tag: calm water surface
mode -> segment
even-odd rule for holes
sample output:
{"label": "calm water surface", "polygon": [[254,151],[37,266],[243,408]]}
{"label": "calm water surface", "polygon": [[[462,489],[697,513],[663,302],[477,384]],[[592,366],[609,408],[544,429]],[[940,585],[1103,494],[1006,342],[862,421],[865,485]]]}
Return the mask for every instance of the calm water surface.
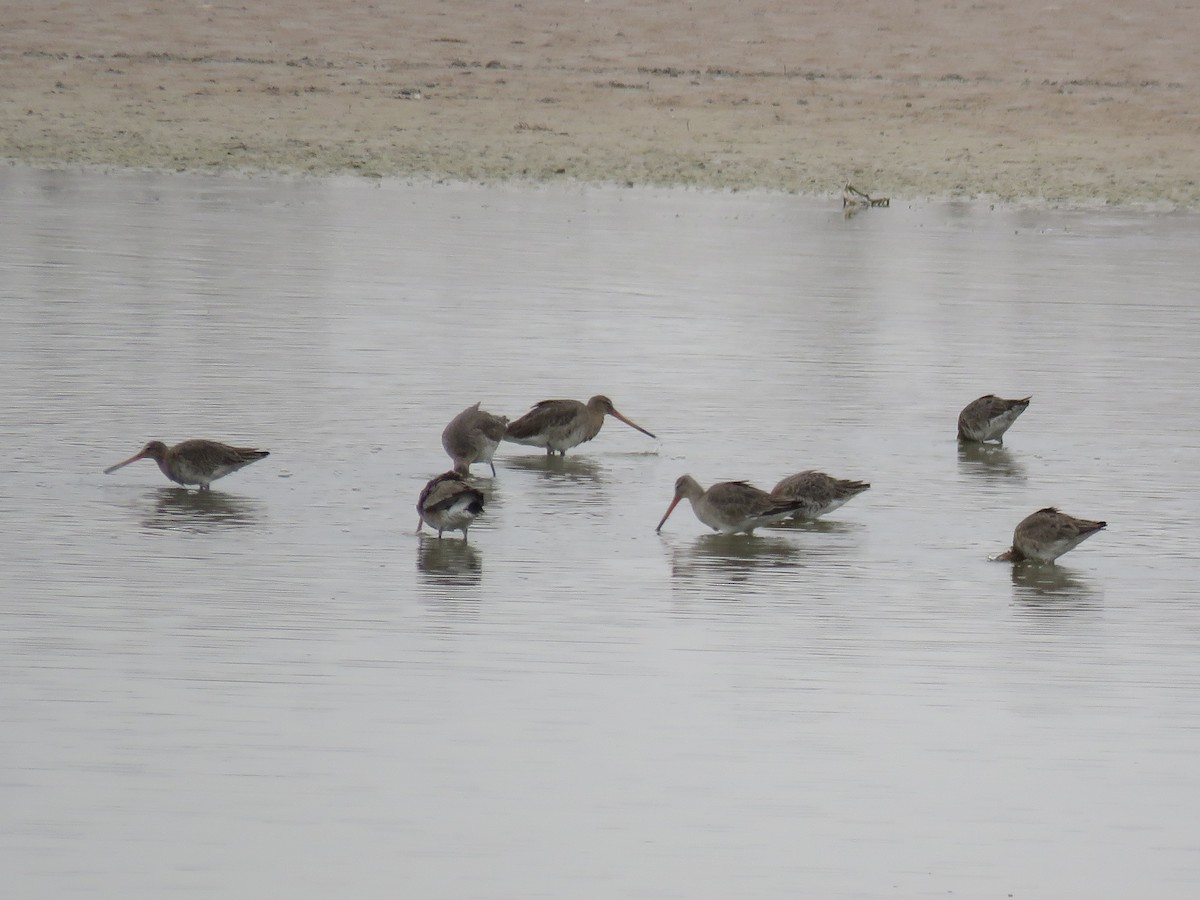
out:
{"label": "calm water surface", "polygon": [[[787,197],[617,190],[505,189],[33,172],[0,170],[0,447],[5,461],[0,500],[0,866],[12,897],[632,897],[1195,897],[1200,871],[1200,581],[1197,577],[1200,217],[904,204],[846,219],[836,205]],[[539,399],[601,394],[660,438],[653,441],[611,420],[597,439],[560,461],[504,444],[494,479],[475,469],[490,502],[467,543],[416,536],[415,496],[447,464],[439,431],[469,403],[515,417]],[[872,482],[872,489],[818,524],[731,538],[707,534],[685,503],[655,535],[678,475],[766,485],[806,467]],[[208,437],[270,448],[272,455],[199,496],[170,486],[150,462],[100,474],[152,438]],[[990,561],[1025,514],[1048,504],[1111,524],[1055,566],[1025,570]],[[1035,399],[1000,449],[963,451],[953,437],[958,409],[989,391]]]}

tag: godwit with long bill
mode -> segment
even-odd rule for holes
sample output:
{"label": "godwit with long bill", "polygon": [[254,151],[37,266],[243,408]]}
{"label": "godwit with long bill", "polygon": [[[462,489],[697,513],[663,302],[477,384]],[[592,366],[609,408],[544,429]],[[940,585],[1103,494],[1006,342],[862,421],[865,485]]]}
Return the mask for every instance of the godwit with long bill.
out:
{"label": "godwit with long bill", "polygon": [[1046,507],[1028,516],[1017,525],[1014,531],[1012,548],[996,557],[997,560],[1018,562],[1026,560],[1052,562],[1088,538],[1106,527],[1106,522],[1076,518],[1061,512],[1054,507]]}
{"label": "godwit with long bill", "polygon": [[771,495],[777,499],[802,501],[803,505],[795,511],[794,518],[814,520],[837,509],[854,497],[870,488],[870,484],[862,481],[835,478],[819,471],[808,470],[784,478],[771,490]]}
{"label": "godwit with long bill", "polygon": [[494,477],[496,472],[493,460],[494,452],[505,435],[508,422],[506,417],[494,415],[480,409],[480,402],[460,412],[444,429],[441,438],[443,447],[453,462],[454,470],[466,476],[472,463],[481,462],[489,464]]}
{"label": "godwit with long bill", "polygon": [[696,517],[703,523],[721,534],[752,533],[755,528],[780,522],[792,516],[801,506],[803,501],[780,499],[744,481],[723,482],[715,484],[706,490],[690,475],[683,475],[676,481],[674,497],[655,530],[659,532],[679,502],[684,499],[689,499]]}
{"label": "godwit with long bill", "polygon": [[608,397],[596,394],[585,403],[570,399],[547,400],[538,403],[527,413],[508,425],[505,440],[514,443],[545,448],[548,456],[557,452],[564,457],[567,450],[592,439],[601,431],[606,415],[610,415],[651,438],[657,437],[619,412]]}
{"label": "godwit with long bill", "polygon": [[468,484],[463,475],[455,471],[449,471],[430,480],[421,492],[417,504],[417,508],[420,518],[417,529],[419,534],[424,523],[436,530],[440,540],[444,531],[462,531],[465,542],[469,527],[484,509],[484,494]]}
{"label": "godwit with long bill", "polygon": [[203,439],[189,439],[169,447],[161,441],[152,440],[133,456],[104,470],[107,475],[140,459],[153,459],[167,478],[181,485],[198,485],[200,491],[208,491],[212,482],[269,455],[269,451],[231,446],[220,442]]}
{"label": "godwit with long bill", "polygon": [[984,442],[993,440],[1003,443],[1003,435],[1026,409],[1031,401],[1031,397],[1016,399],[1004,399],[989,393],[969,403],[960,413],[958,420],[958,439],[963,441]]}

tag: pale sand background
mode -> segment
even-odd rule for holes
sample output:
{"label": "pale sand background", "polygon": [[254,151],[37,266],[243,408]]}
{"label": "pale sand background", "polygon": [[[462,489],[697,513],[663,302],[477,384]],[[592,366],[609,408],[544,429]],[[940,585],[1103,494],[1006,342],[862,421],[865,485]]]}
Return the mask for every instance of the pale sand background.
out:
{"label": "pale sand background", "polygon": [[407,0],[393,3],[340,0],[250,0],[230,4],[184,0],[0,0],[0,157],[27,162],[212,171],[236,170],[409,176],[475,180],[548,179],[774,189],[819,194],[837,193],[845,182],[894,198],[965,196],[1200,207],[1200,4],[1181,0],[862,0],[693,0]]}

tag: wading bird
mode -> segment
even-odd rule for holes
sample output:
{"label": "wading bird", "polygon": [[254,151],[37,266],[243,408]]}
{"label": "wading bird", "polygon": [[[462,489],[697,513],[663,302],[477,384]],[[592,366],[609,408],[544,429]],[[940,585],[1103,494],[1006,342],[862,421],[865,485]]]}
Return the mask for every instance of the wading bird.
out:
{"label": "wading bird", "polygon": [[514,443],[545,448],[548,456],[556,452],[565,456],[566,450],[593,439],[601,430],[606,415],[610,415],[635,429],[653,438],[657,437],[616,410],[611,400],[603,395],[592,396],[587,403],[569,399],[547,400],[538,403],[527,413],[508,425],[505,440]]}
{"label": "wading bird", "polygon": [[427,524],[441,537],[444,531],[462,531],[465,542],[469,527],[484,509],[484,494],[468,484],[463,475],[455,471],[449,471],[430,480],[420,494],[417,504],[417,508],[420,518],[417,529],[420,534],[422,525]]}
{"label": "wading bird", "polygon": [[454,470],[467,476],[471,464],[479,462],[490,464],[493,477],[496,473],[493,461],[494,452],[505,435],[508,422],[507,417],[497,416],[480,409],[481,404],[477,403],[459,413],[444,429],[441,436],[443,448],[453,461]]}
{"label": "wading bird", "polygon": [[1046,507],[1028,516],[1017,525],[1014,532],[1012,547],[995,559],[1016,562],[1027,560],[1051,562],[1106,527],[1107,522],[1081,519],[1070,516],[1053,507]]}
{"label": "wading bird", "polygon": [[862,481],[835,478],[822,472],[808,470],[789,476],[781,480],[771,491],[771,495],[777,499],[803,501],[803,505],[794,514],[795,519],[816,519],[839,508],[855,496],[870,488],[870,484]]}
{"label": "wading bird", "polygon": [[994,440],[1003,443],[1003,435],[1030,404],[1031,396],[1020,399],[1004,399],[989,393],[969,403],[960,413],[958,420],[958,440],[981,442]]}
{"label": "wading bird", "polygon": [[659,532],[681,499],[689,499],[697,519],[714,530],[723,534],[747,533],[752,534],[755,528],[780,522],[792,516],[801,505],[802,501],[782,500],[743,481],[724,482],[715,484],[706,491],[691,475],[683,475],[676,481],[674,497],[655,530]]}
{"label": "wading bird", "polygon": [[140,459],[153,459],[166,477],[181,485],[198,485],[200,491],[210,490],[210,483],[269,455],[269,451],[233,446],[205,439],[190,439],[169,447],[159,440],[149,441],[137,454],[104,470],[107,475]]}

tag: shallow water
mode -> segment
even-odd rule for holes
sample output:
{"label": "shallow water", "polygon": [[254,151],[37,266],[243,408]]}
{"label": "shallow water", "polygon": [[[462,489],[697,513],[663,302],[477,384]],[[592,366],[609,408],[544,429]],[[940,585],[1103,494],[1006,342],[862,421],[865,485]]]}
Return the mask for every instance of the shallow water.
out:
{"label": "shallow water", "polygon": [[[1200,801],[1200,595],[1196,575],[1200,217],[904,204],[847,218],[835,205],[780,196],[582,189],[507,189],[39,172],[0,170],[0,364],[5,472],[0,500],[0,721],[4,722],[0,865],[13,896],[568,897],[1191,896],[1200,873],[1195,811]],[[659,437],[654,441],[610,420],[596,440],[559,460],[503,444],[494,478],[475,467],[490,503],[466,542],[416,535],[415,496],[447,464],[439,431],[469,403],[515,417],[539,399],[600,394]],[[806,467],[870,481],[873,488],[819,523],[730,538],[708,534],[684,503],[656,535],[678,475],[764,485]],[[270,448],[272,455],[198,495],[171,486],[149,461],[101,475],[151,438],[208,437]],[[990,563],[1025,514],[1050,503],[1110,526],[1050,567]],[[959,449],[953,434],[958,409],[987,391],[1035,398],[1001,448]]]}

